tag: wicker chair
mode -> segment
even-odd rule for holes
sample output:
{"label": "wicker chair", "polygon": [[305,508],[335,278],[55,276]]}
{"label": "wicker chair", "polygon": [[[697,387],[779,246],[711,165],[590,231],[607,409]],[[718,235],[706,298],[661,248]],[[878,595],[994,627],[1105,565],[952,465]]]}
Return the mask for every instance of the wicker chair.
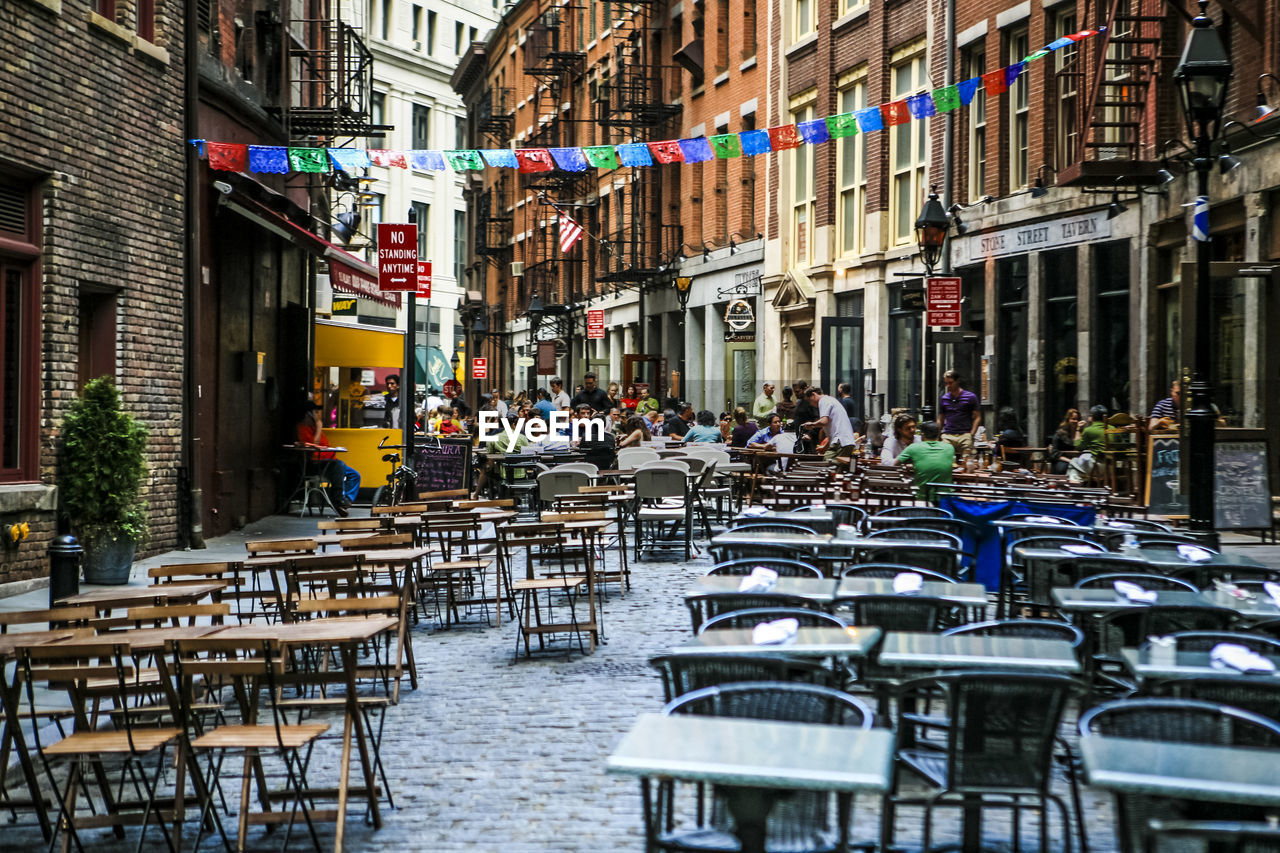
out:
{"label": "wicker chair", "polygon": [[650,658],[649,663],[658,671],[663,683],[664,701],[668,702],[694,691],[725,684],[748,682],[799,682],[835,687],[831,670],[816,663],[784,657],[759,655],[725,655],[717,654],[697,655],[681,654],[677,655],[660,655]]}
{"label": "wicker chair", "polygon": [[905,506],[901,507],[894,507],[876,512],[875,517],[881,518],[885,517],[904,518],[953,518],[954,514],[947,510],[935,507],[921,506]]}
{"label": "wicker chair", "polygon": [[761,623],[783,619],[796,619],[800,627],[827,627],[842,628],[846,627],[845,622],[835,615],[821,611],[804,608],[765,607],[733,611],[721,614],[706,621],[699,627],[697,633],[701,634],[709,630],[752,628]]}
{"label": "wicker chair", "polygon": [[753,558],[731,560],[716,564],[708,571],[706,575],[719,575],[742,576],[749,575],[757,566],[775,571],[781,576],[823,578],[822,572],[813,565],[799,560],[777,557],[759,557]]}
{"label": "wicker chair", "polygon": [[727,593],[706,593],[686,597],[686,606],[690,613],[692,629],[696,634],[704,622],[721,614],[747,609],[780,607],[822,611],[823,607],[821,603],[799,596],[770,593],[753,593],[729,592]]}
{"label": "wicker chair", "polygon": [[921,575],[925,581],[933,582],[958,583],[953,577],[932,570],[896,563],[865,563],[851,566],[844,570],[841,577],[891,579],[902,573],[915,573]]}
{"label": "wicker chair", "polygon": [[1113,589],[1115,582],[1127,582],[1137,584],[1148,590],[1165,591],[1182,591],[1197,592],[1196,587],[1187,581],[1155,574],[1131,572],[1120,572],[1094,575],[1078,580],[1073,587],[1080,589]]}

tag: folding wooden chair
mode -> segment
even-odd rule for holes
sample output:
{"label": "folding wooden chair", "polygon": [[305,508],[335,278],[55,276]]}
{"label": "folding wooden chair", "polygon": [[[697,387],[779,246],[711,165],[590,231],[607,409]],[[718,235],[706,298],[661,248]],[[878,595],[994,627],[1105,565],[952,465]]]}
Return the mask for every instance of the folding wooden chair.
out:
{"label": "folding wooden chair", "polygon": [[[518,523],[499,527],[501,570],[509,579],[515,574],[514,565],[517,551],[524,550],[525,571],[522,579],[509,581],[509,588],[515,596],[518,625],[515,648],[516,659],[523,641],[526,657],[531,655],[530,637],[537,636],[540,651],[546,650],[545,637],[556,634],[568,634],[577,641],[580,650],[585,651],[582,634],[588,633],[592,652],[598,640],[598,627],[595,621],[594,580],[590,567],[586,575],[570,574],[565,568],[563,553],[564,543],[562,527],[553,523]],[[545,555],[557,555],[561,558],[560,572],[537,578],[535,571],[535,548]],[[576,611],[576,599],[585,592],[588,598],[588,622],[580,624]],[[554,593],[563,594],[567,616],[558,616]],[[566,656],[571,650],[571,644],[566,649]]]}

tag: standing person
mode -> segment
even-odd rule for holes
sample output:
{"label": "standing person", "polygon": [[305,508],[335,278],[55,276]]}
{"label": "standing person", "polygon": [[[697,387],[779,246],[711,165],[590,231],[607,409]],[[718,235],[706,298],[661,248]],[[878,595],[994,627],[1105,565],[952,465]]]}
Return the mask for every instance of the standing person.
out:
{"label": "standing person", "polygon": [[666,419],[665,435],[683,438],[690,429],[694,418],[694,410],[692,405],[688,403],[683,403],[679,407],[675,417]]}
{"label": "standing person", "polygon": [[885,439],[881,451],[880,461],[882,465],[896,466],[898,458],[902,451],[919,440],[916,434],[917,424],[915,418],[905,413],[900,413],[894,417],[891,436]]}
{"label": "standing person", "polygon": [[[347,517],[348,508],[354,501],[358,493],[361,481],[360,473],[336,458],[336,452],[320,450],[311,455],[315,461],[322,463],[330,482],[331,498],[335,510],[340,517]],[[309,447],[326,448],[331,446],[317,413],[321,407],[309,400],[302,418],[296,427],[296,439],[298,443]]]}
{"label": "standing person", "polygon": [[972,455],[974,448],[974,434],[980,425],[982,416],[977,395],[963,388],[957,372],[952,369],[946,371],[943,376],[945,391],[939,402],[937,422],[942,432],[942,439],[955,447],[957,457]]}
{"label": "standing person", "polygon": [[856,435],[864,432],[864,425],[857,411],[857,405],[852,396],[852,386],[848,383],[840,383],[837,387],[837,398],[844,408]]}
{"label": "standing person", "polygon": [[762,393],[757,397],[753,403],[751,413],[757,421],[762,420],[777,409],[777,404],[773,397],[775,389],[774,383],[764,382],[762,389]]}
{"label": "standing person", "polygon": [[733,413],[734,426],[731,430],[730,445],[739,448],[744,448],[759,429],[756,421],[749,420],[747,409],[738,406]]}
{"label": "standing person", "polygon": [[782,417],[784,424],[789,423],[793,420],[796,410],[796,403],[794,399],[794,393],[792,388],[788,386],[782,389],[782,401],[776,404],[775,411]]}
{"label": "standing person", "polygon": [[569,395],[564,391],[563,380],[559,377],[555,377],[550,380],[551,391],[550,400],[555,409],[563,411],[569,409],[571,405],[571,401]]}
{"label": "standing person", "polygon": [[816,413],[816,418],[802,424],[802,428],[811,431],[821,429],[826,435],[828,440],[824,455],[824,461],[833,462],[839,459],[848,460],[855,452],[854,431],[844,408],[836,398],[825,394],[819,386],[808,387],[806,394],[806,403]]}
{"label": "standing person", "polygon": [[584,376],[584,384],[581,390],[575,395],[570,404],[575,409],[584,404],[589,405],[595,413],[606,413],[612,406],[606,391],[598,386],[597,375],[593,372],[587,372]]}
{"label": "standing person", "polygon": [[913,471],[913,482],[917,498],[933,500],[935,490],[930,486],[937,483],[946,484],[953,482],[952,474],[956,456],[956,448],[952,443],[939,440],[941,428],[937,423],[925,421],[920,428],[923,440],[904,449],[898,458],[898,464],[911,464]]}
{"label": "standing person", "polygon": [[1171,384],[1170,396],[1157,402],[1151,411],[1149,422],[1149,430],[1153,432],[1176,430],[1181,418],[1181,386],[1180,381],[1176,380]]}
{"label": "standing person", "polygon": [[639,401],[639,396],[635,384],[628,384],[625,393],[621,400],[621,406],[624,412],[633,412],[637,409],[637,405]]}
{"label": "standing person", "polygon": [[638,395],[635,409],[637,415],[643,416],[650,413],[656,415],[659,411],[659,404],[656,398],[652,397],[649,391],[649,387],[646,385],[638,390]]}
{"label": "standing person", "polygon": [[798,380],[792,383],[792,388],[796,404],[792,429],[797,435],[798,442],[796,452],[809,453],[815,452],[820,439],[813,428],[805,426],[818,418],[817,410],[809,400],[807,391],[809,384],[803,380]]}
{"label": "standing person", "polygon": [[384,404],[384,427],[390,429],[399,429],[401,424],[400,387],[400,375],[392,374],[386,377],[385,382],[386,388],[381,394]]}

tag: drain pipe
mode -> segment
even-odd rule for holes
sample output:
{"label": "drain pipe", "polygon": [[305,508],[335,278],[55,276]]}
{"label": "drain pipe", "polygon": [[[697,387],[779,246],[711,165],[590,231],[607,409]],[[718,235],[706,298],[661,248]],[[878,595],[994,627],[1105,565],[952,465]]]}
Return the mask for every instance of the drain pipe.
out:
{"label": "drain pipe", "polygon": [[[202,225],[201,206],[204,194],[199,184],[200,163],[195,146],[185,146],[186,156],[186,201],[185,208],[186,260],[184,266],[184,318],[183,345],[186,356],[183,360],[184,391],[182,413],[181,465],[187,470],[186,495],[178,494],[178,500],[186,504],[188,528],[185,532],[188,548],[205,549],[203,534],[203,495],[199,484],[200,468],[199,442],[196,434],[199,372],[196,366],[196,333],[200,319],[198,304],[202,277],[201,237]],[[197,0],[186,0],[184,20],[184,133],[187,140],[199,138],[198,108],[199,102]]]}

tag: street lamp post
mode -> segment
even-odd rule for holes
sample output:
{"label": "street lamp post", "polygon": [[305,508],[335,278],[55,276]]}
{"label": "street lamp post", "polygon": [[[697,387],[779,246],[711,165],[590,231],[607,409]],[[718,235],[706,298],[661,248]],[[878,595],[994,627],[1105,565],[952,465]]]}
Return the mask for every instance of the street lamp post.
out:
{"label": "street lamp post", "polygon": [[[941,260],[950,224],[950,218],[940,201],[935,187],[931,187],[931,191],[915,224],[917,243],[926,272],[926,284]],[[923,420],[932,420],[935,414],[932,402],[936,390],[933,381],[935,363],[928,318],[926,289],[926,307],[921,316],[922,358],[922,387],[921,416]]]}
{"label": "street lamp post", "polygon": [[1173,76],[1179,92],[1188,134],[1194,145],[1194,164],[1197,180],[1193,235],[1197,242],[1193,379],[1190,386],[1191,407],[1187,414],[1188,462],[1189,490],[1189,527],[1212,544],[1216,543],[1214,500],[1215,496],[1214,439],[1216,418],[1212,402],[1210,331],[1211,327],[1210,256],[1208,212],[1208,180],[1212,165],[1212,149],[1221,131],[1223,107],[1233,67],[1216,29],[1206,13],[1207,0],[1200,0],[1200,8]]}
{"label": "street lamp post", "polygon": [[[546,312],[545,307],[539,291],[535,290],[535,294],[531,297],[527,312],[529,323],[529,345],[536,363],[538,347],[537,334]],[[528,386],[535,387],[538,368],[537,363],[529,371]]]}
{"label": "street lamp post", "polygon": [[679,364],[681,388],[680,399],[688,400],[687,388],[685,331],[687,315],[687,309],[690,293],[692,277],[688,276],[678,276],[673,280],[680,308],[680,355]]}

